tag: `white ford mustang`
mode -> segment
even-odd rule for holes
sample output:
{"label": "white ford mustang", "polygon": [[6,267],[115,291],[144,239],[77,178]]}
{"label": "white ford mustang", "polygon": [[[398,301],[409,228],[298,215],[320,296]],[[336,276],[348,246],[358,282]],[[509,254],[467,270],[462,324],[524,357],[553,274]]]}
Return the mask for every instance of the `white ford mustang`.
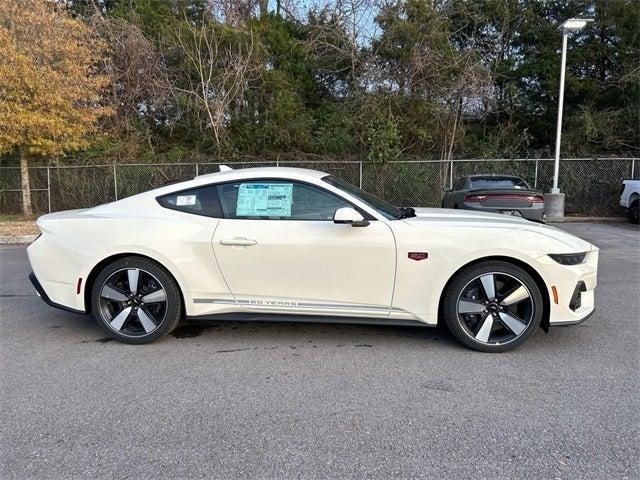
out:
{"label": "white ford mustang", "polygon": [[458,210],[398,208],[330,175],[313,170],[282,168],[258,168],[221,171],[96,207],[44,215],[37,222],[42,234],[27,250],[32,268],[31,279],[40,296],[50,305],[81,313],[91,313],[110,336],[123,342],[139,344],[151,342],[173,330],[182,319],[275,319],[434,326],[442,319],[456,338],[469,347],[488,352],[504,351],[522,344],[539,327],[580,323],[594,311],[598,248],[585,241],[546,225],[510,216]]}

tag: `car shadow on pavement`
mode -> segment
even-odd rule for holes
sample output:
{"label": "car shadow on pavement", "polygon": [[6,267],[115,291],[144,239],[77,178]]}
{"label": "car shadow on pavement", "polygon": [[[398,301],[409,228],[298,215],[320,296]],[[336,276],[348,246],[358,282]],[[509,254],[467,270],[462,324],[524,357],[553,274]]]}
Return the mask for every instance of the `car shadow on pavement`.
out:
{"label": "car shadow on pavement", "polygon": [[[185,321],[169,335],[156,341],[153,345],[191,342],[214,349],[220,347],[226,350],[229,345],[265,344],[283,346],[288,348],[292,345],[313,344],[338,347],[351,346],[364,348],[385,346],[391,348],[423,348],[427,346],[443,348],[447,350],[467,350],[458,343],[444,326],[432,327],[304,322],[300,321],[288,322],[276,321],[201,320],[197,321]],[[47,330],[46,338],[50,341],[56,338],[84,344],[96,343],[113,345],[118,344],[102,330],[92,316],[71,314],[63,311],[49,310],[45,316],[38,307],[31,313],[34,323]],[[533,348],[541,342],[547,342],[546,348],[563,348],[567,345],[586,341],[584,325],[554,329],[547,335],[539,331],[528,344]]]}
{"label": "car shadow on pavement", "polygon": [[[328,345],[358,345],[365,349],[367,345],[399,345],[392,340],[402,340],[401,347],[418,347],[430,344],[458,350],[462,348],[444,327],[431,327],[304,322],[219,320],[198,321],[185,321],[167,337],[157,340],[153,345],[177,342],[187,343],[193,340],[203,344],[209,343],[211,348],[219,347],[226,348],[229,344],[245,343],[279,345],[305,344],[311,339],[313,343]],[[96,342],[102,344],[117,344],[99,326],[92,316],[75,314],[53,309],[45,305],[34,295],[30,295],[26,298],[11,298],[5,303],[7,320],[20,313],[23,322],[3,322],[2,326],[6,334],[18,338],[36,329],[42,341],[50,342],[55,341],[88,344]]]}
{"label": "car shadow on pavement", "polygon": [[370,346],[366,341],[385,337],[435,341],[457,348],[461,347],[446,329],[441,327],[423,327],[384,325],[361,325],[334,323],[299,322],[259,321],[185,321],[169,336],[178,339],[190,339],[209,335],[217,337],[232,337],[236,340],[241,337],[246,340],[267,337],[271,338],[276,337],[287,340],[297,338],[301,335],[312,335],[317,339],[324,337],[333,341],[352,343],[356,338],[359,346]]}

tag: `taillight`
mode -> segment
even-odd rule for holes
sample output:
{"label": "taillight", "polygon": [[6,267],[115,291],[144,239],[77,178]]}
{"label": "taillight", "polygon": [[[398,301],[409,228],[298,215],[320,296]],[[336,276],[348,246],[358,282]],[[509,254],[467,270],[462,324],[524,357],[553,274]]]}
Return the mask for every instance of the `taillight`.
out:
{"label": "taillight", "polygon": [[466,195],[464,199],[465,202],[480,202],[484,200],[489,196],[486,195]]}
{"label": "taillight", "polygon": [[506,194],[498,194],[476,195],[466,195],[463,201],[468,202],[481,202],[487,199],[512,200],[521,200],[525,197],[529,202],[537,204],[544,203],[544,197],[539,195]]}

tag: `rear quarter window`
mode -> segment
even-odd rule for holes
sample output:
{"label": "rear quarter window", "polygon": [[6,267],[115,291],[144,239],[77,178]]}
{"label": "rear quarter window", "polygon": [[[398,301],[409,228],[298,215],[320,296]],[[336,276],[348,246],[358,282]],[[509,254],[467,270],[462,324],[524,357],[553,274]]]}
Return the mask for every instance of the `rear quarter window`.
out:
{"label": "rear quarter window", "polygon": [[216,218],[220,218],[223,216],[217,186],[208,186],[174,193],[158,197],[157,200],[162,207],[187,213]]}

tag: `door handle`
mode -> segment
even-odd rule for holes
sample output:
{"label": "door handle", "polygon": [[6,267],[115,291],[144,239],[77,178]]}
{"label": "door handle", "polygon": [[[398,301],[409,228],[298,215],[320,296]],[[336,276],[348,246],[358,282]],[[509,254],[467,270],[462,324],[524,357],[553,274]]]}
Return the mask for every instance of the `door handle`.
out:
{"label": "door handle", "polygon": [[257,241],[249,239],[242,237],[236,237],[229,239],[221,239],[219,243],[224,246],[253,246],[257,244]]}

